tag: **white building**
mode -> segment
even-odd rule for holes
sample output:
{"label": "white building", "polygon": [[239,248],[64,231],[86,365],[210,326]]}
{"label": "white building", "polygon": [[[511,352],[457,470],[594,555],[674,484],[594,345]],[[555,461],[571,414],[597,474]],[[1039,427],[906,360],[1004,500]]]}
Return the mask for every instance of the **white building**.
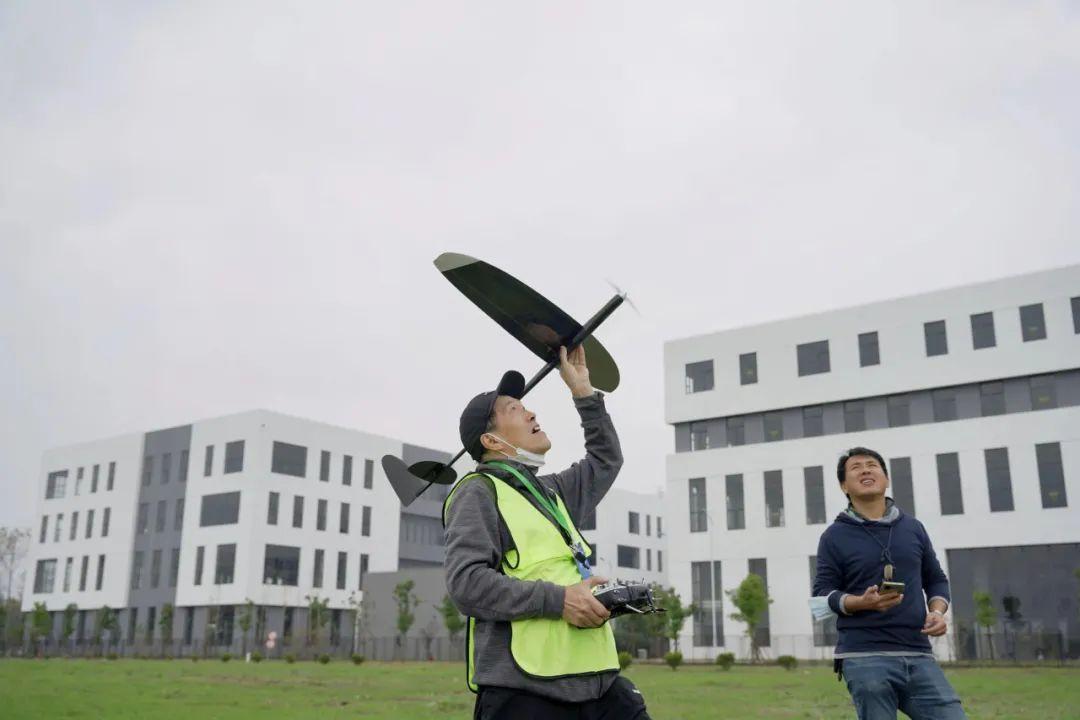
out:
{"label": "white building", "polygon": [[584,522],[579,530],[594,549],[594,572],[610,580],[641,581],[666,585],[667,542],[664,535],[663,506],[663,493],[639,493],[612,487],[599,505],[594,517]]}
{"label": "white building", "polygon": [[761,637],[770,656],[829,657],[836,628],[813,624],[807,607],[819,535],[847,504],[836,479],[836,461],[845,449],[859,445],[876,449],[888,460],[892,498],[925,524],[953,587],[950,636],[934,642],[941,657],[979,653],[971,633],[974,591],[986,590],[1009,628],[1045,639],[1032,653],[1080,655],[1075,570],[1080,562],[1080,265],[1033,274],[673,341],[665,345],[665,418],[675,429],[675,452],[668,456],[665,524],[670,547],[680,550],[669,558],[669,581],[700,606],[681,644],[689,657],[710,658],[723,649],[746,655],[745,626],[727,617],[734,610],[724,592],[735,588],[752,571],[764,576],[773,601]]}
{"label": "white building", "polygon": [[59,612],[72,603],[78,607],[75,641],[94,637],[98,612],[104,605],[118,612],[118,631],[127,644],[162,639],[161,612],[166,603],[175,607],[171,636],[183,647],[201,640],[208,625],[218,646],[235,646],[237,614],[248,601],[254,604],[253,637],[262,638],[273,629],[283,638],[303,634],[309,595],[327,600],[331,643],[351,632],[350,614],[359,603],[365,573],[443,564],[444,551],[439,511],[446,488],[435,487],[423,499],[404,510],[383,474],[379,460],[386,453],[411,461],[448,458],[447,454],[371,434],[260,410],[197,422],[189,425],[50,450],[44,454],[36,529],[27,562],[33,578],[24,591],[23,610],[41,601],[54,615],[54,632],[60,632]]}

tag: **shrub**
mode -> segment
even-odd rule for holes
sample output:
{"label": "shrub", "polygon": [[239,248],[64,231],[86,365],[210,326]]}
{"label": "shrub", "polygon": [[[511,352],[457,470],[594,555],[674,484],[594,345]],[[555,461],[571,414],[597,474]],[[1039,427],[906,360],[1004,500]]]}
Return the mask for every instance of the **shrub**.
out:
{"label": "shrub", "polygon": [[777,664],[786,670],[791,671],[797,667],[798,661],[794,656],[788,655],[782,655],[777,658]]}
{"label": "shrub", "polygon": [[118,658],[118,654],[114,652],[110,652],[107,656],[108,661],[109,660],[117,660]]}
{"label": "shrub", "polygon": [[251,661],[257,663],[261,662],[264,659],[261,653],[257,651],[253,651],[251,654]]}
{"label": "shrub", "polygon": [[672,651],[665,654],[664,659],[665,663],[672,668],[673,671],[677,669],[683,662],[683,656],[681,652]]}
{"label": "shrub", "polygon": [[328,654],[323,654],[318,657],[319,663],[324,665],[330,663],[330,658]]}
{"label": "shrub", "polygon": [[725,652],[717,655],[715,663],[720,666],[722,670],[727,671],[731,668],[735,660],[734,654],[729,652]]}
{"label": "shrub", "polygon": [[354,665],[361,665],[365,660],[365,656],[358,654],[354,654],[350,657]]}
{"label": "shrub", "polygon": [[293,653],[289,653],[284,656],[285,661],[290,664],[295,663],[296,659],[295,655]]}
{"label": "shrub", "polygon": [[627,668],[631,665],[633,661],[632,657],[630,653],[626,651],[618,652],[618,658],[621,671]]}
{"label": "shrub", "polygon": [[190,658],[190,659],[194,664],[194,662],[198,662],[199,658],[197,656],[193,655]]}
{"label": "shrub", "polygon": [[230,653],[227,652],[222,654],[221,659],[222,662],[226,662],[230,661],[232,657]]}

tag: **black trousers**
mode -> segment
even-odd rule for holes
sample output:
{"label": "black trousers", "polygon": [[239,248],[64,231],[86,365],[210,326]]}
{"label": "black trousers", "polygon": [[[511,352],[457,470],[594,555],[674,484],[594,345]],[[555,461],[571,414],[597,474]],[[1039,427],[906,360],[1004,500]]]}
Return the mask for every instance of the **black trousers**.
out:
{"label": "black trousers", "polygon": [[567,703],[555,701],[519,690],[496,687],[484,687],[480,689],[474,711],[474,720],[650,720],[642,695],[627,678],[620,675],[605,694],[596,700],[579,703]]}

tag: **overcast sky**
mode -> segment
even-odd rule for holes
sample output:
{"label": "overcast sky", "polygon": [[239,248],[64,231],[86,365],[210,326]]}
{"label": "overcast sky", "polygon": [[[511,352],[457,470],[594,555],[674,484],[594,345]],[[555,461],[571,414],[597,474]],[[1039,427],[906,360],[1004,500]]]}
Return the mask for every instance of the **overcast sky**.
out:
{"label": "overcast sky", "polygon": [[[623,385],[608,401],[628,458],[618,484],[630,490],[660,488],[674,433],[663,423],[662,345],[668,339],[1080,262],[1080,12],[1076,3],[459,3],[83,3],[6,0],[0,11],[0,525],[33,525],[42,452],[47,448],[262,407],[455,451],[460,408],[511,366],[531,375],[540,364],[458,294],[430,265],[440,251],[466,252],[504,268],[583,320],[612,295],[606,277],[629,290],[642,315],[621,309],[598,334],[622,369]],[[527,400],[554,441],[552,464],[567,464],[582,451],[567,389],[553,375]]]}

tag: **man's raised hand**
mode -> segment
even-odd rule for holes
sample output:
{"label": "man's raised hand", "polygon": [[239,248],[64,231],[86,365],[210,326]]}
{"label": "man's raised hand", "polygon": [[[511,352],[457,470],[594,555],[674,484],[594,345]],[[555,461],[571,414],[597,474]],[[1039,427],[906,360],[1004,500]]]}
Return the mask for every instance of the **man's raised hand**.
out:
{"label": "man's raised hand", "polygon": [[591,385],[586,359],[584,345],[580,345],[568,354],[565,346],[560,347],[559,353],[560,359],[559,372],[564,382],[571,391],[573,397],[578,398],[587,397],[595,392]]}

